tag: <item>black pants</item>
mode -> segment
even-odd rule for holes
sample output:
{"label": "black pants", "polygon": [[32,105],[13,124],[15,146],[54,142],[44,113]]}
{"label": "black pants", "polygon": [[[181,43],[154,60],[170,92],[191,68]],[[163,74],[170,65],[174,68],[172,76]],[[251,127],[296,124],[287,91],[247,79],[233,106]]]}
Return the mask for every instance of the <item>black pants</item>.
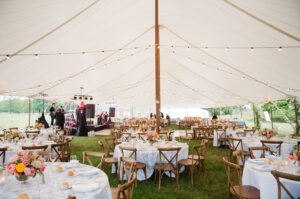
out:
{"label": "black pants", "polygon": [[51,115],[51,125],[53,125],[54,121],[54,115],[51,114],[50,117]]}

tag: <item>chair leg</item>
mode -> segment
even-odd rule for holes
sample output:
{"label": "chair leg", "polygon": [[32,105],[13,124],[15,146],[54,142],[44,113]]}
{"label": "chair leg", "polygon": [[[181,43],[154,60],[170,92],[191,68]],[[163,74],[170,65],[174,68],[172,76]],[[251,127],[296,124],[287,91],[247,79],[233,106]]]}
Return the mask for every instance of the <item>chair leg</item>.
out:
{"label": "chair leg", "polygon": [[160,190],[161,180],[162,177],[161,170],[159,170],[159,183],[158,190]]}
{"label": "chair leg", "polygon": [[179,174],[178,167],[175,172],[176,178],[176,182],[178,190],[179,188]]}
{"label": "chair leg", "polygon": [[157,177],[157,170],[155,168],[155,177],[154,175],[155,180],[154,178],[155,183],[157,183],[157,179],[156,181]]}
{"label": "chair leg", "polygon": [[192,186],[193,184],[193,167],[192,166],[188,167],[190,168],[191,182]]}
{"label": "chair leg", "polygon": [[147,180],[147,176],[146,167],[144,168],[143,169],[145,177],[146,182]]}
{"label": "chair leg", "polygon": [[[135,180],[135,187],[137,187],[137,177]],[[135,169],[136,175],[137,173],[137,169]]]}

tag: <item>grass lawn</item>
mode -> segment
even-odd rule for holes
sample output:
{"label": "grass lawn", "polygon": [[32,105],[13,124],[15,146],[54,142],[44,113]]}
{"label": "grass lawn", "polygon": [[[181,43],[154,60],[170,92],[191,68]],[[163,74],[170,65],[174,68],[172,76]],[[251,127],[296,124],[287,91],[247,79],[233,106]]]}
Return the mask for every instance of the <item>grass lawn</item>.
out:
{"label": "grass lawn", "polygon": [[[163,176],[161,190],[158,192],[158,184],[154,182],[154,175],[146,181],[138,181],[138,188],[134,188],[133,199],[161,199],[170,198],[174,199],[211,198],[226,198],[227,190],[226,192],[227,180],[224,163],[222,161],[222,156],[228,156],[229,152],[222,148],[216,148],[212,147],[212,143],[208,143],[206,161],[207,171],[207,175],[205,178],[202,174],[200,179],[198,173],[198,172],[194,173],[194,186],[191,185],[190,178],[187,172],[180,174],[179,180],[180,188],[177,190],[175,179],[170,180],[168,176]],[[94,137],[75,137],[71,144],[72,155],[76,155],[80,162],[82,162],[82,151],[100,151],[97,143],[98,139],[104,141],[105,136],[96,136]],[[105,172],[108,176],[111,187],[117,187],[117,175],[111,173],[111,166],[108,166]],[[190,154],[193,145],[201,143],[196,140],[191,142],[190,147]],[[95,167],[99,162],[99,160],[91,158]]]}

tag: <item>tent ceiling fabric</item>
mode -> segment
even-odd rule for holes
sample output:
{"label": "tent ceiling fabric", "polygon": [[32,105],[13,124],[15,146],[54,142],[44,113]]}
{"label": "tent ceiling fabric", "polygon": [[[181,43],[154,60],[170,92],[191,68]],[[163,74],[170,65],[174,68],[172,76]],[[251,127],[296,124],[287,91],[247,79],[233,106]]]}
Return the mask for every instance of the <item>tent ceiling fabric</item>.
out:
{"label": "tent ceiling fabric", "polygon": [[[69,100],[84,87],[84,93],[94,96],[95,103],[115,102],[117,106],[127,108],[132,106],[145,110],[155,106],[154,27],[154,0],[89,0],[83,1],[77,0],[53,1],[39,0],[10,0],[0,2],[0,55],[11,55],[32,43],[35,43],[24,50],[18,55],[5,60],[5,56],[1,56],[0,91],[6,91],[6,95],[27,96],[35,96],[40,92],[45,92],[52,98],[59,100]],[[162,0],[159,5],[161,54],[161,104],[163,108],[211,107],[243,104],[254,102],[261,102],[268,98],[272,100],[281,99],[291,96],[300,97],[300,47],[300,11],[300,0],[282,0],[189,0]],[[258,48],[283,46],[281,51],[275,48]],[[257,18],[253,18],[240,10],[246,11]],[[80,54],[88,51],[99,51],[94,53]],[[27,56],[23,54],[39,54],[39,56]],[[267,26],[262,21],[269,23],[274,27]],[[286,46],[299,46],[294,48],[283,48]],[[58,53],[55,55],[41,55],[51,53]],[[80,52],[76,54],[66,54],[70,52]],[[248,48],[254,46],[253,52]],[[64,56],[57,54],[64,52]],[[280,32],[280,30],[293,36]]]}

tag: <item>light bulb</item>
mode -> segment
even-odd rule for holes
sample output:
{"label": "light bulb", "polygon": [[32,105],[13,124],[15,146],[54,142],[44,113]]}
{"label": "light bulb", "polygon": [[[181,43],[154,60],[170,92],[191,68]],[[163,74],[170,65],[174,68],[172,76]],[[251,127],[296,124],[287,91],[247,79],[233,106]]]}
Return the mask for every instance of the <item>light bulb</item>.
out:
{"label": "light bulb", "polygon": [[250,51],[254,52],[252,51],[254,51],[254,47],[250,47]]}
{"label": "light bulb", "polygon": [[278,51],[282,51],[282,47],[280,47],[282,46],[278,47]]}

